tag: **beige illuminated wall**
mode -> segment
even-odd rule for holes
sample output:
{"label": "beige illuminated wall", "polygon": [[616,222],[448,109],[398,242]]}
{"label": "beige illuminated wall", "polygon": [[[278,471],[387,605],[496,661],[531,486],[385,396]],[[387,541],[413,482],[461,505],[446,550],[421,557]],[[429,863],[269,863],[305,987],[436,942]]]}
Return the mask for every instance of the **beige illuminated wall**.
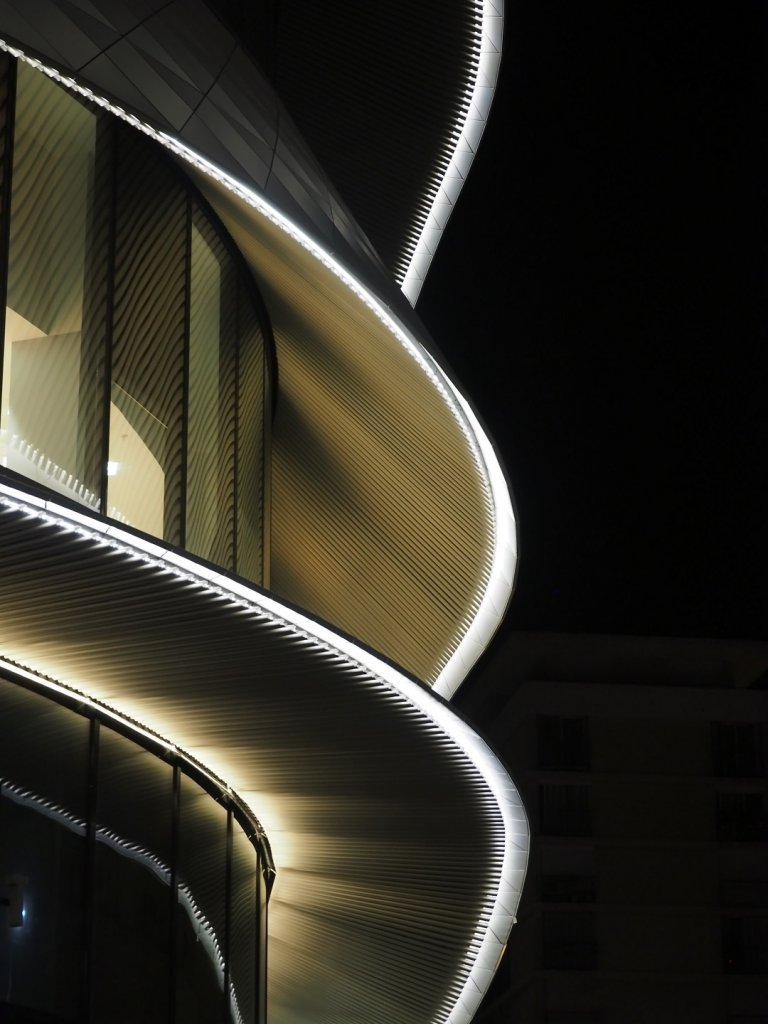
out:
{"label": "beige illuminated wall", "polygon": [[277,348],[279,387],[273,433],[271,587],[276,593],[368,644],[423,680],[433,682],[476,611],[489,575],[493,538],[491,506],[467,438],[435,384],[377,316],[313,256],[225,189],[201,175],[196,179],[253,268],[267,303]]}

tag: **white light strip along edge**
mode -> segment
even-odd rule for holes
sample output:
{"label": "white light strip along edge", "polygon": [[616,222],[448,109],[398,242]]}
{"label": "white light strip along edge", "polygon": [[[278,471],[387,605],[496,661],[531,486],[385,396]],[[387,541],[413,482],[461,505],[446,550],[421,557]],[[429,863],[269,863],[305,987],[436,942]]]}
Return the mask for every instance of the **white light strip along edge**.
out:
{"label": "white light strip along edge", "polygon": [[[65,76],[0,39],[0,48],[44,73],[55,81],[114,114],[223,185],[294,240],[333,273],[379,320],[413,358],[440,394],[462,431],[471,451],[493,515],[493,550],[487,583],[473,618],[440,671],[434,685],[436,692],[449,699],[489,643],[501,621],[512,593],[517,559],[516,525],[509,491],[504,474],[492,444],[464,397],[410,330],[339,262],[265,198],[237,181],[210,161],[168,134],[156,130],[122,108],[99,96],[70,77]],[[498,19],[502,0],[490,9]]]}
{"label": "white light strip along edge", "polygon": [[433,187],[430,208],[426,213],[401,284],[401,289],[411,305],[415,305],[435,252],[469,171],[486,125],[497,83],[501,60],[504,20],[504,0],[482,0],[482,16],[480,45],[474,81],[467,83],[467,101],[462,125],[457,124],[454,133],[456,137],[454,149],[442,179]]}
{"label": "white light strip along edge", "polygon": [[[527,866],[529,830],[521,798],[501,762],[480,736],[448,705],[427,688],[398,672],[395,668],[321,624],[269,596],[144,537],[135,535],[120,525],[104,521],[0,482],[0,505],[74,533],[99,546],[106,546],[170,573],[279,626],[305,641],[318,645],[353,668],[367,672],[374,680],[407,700],[456,744],[483,778],[496,801],[504,826],[503,855],[498,892],[486,894],[492,908],[484,926],[482,914],[462,965],[469,968],[468,977],[448,1015],[435,1018],[442,1024],[469,1024],[491,980],[514,921]],[[71,690],[29,673],[32,677],[52,689],[71,694]],[[15,672],[25,671],[12,663],[8,666]],[[96,706],[102,711],[106,708],[100,701]]]}

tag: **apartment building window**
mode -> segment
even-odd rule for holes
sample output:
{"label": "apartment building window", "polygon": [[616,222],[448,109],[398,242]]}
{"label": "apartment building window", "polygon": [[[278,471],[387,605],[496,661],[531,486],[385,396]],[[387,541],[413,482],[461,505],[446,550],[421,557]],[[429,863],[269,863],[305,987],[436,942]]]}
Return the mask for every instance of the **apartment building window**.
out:
{"label": "apartment building window", "polygon": [[600,1011],[552,1011],[547,1014],[546,1019],[546,1024],[603,1024],[604,1017]]}
{"label": "apartment building window", "polygon": [[588,719],[584,717],[571,718],[545,715],[540,715],[538,719],[538,759],[540,768],[577,771],[589,769]]}
{"label": "apartment building window", "polygon": [[716,832],[718,840],[742,842],[758,842],[768,838],[768,822],[766,818],[764,796],[759,792],[717,792],[716,805]]}
{"label": "apartment building window", "polygon": [[757,878],[741,877],[729,877],[720,880],[720,901],[723,906],[731,907],[768,908],[768,877]]}
{"label": "apartment building window", "polygon": [[539,789],[539,815],[540,831],[542,835],[585,836],[591,834],[591,821],[589,801],[589,789],[586,785],[552,784],[540,784]]}
{"label": "apartment building window", "polygon": [[542,960],[544,969],[567,970],[594,970],[597,966],[597,949],[594,914],[589,911],[546,911],[542,916]]}
{"label": "apartment building window", "polygon": [[726,973],[743,974],[768,974],[768,915],[755,915],[754,916],[724,917],[722,921],[723,969]]}
{"label": "apartment building window", "polygon": [[542,876],[541,889],[541,898],[543,902],[554,903],[595,903],[596,894],[595,877],[591,875],[559,874],[546,874]]}
{"label": "apartment building window", "polygon": [[750,722],[714,722],[712,726],[713,768],[714,774],[721,777],[742,777],[746,778],[765,777],[766,773],[765,740],[765,727],[762,723]]}

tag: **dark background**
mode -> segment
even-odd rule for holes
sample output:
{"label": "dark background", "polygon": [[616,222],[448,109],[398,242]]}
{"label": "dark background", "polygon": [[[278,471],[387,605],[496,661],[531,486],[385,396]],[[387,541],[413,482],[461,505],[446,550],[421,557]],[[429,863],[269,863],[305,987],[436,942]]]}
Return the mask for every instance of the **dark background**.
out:
{"label": "dark background", "polygon": [[716,7],[659,4],[591,5],[507,1],[503,70],[488,129],[416,307],[496,441],[512,485],[518,517],[520,556],[517,589],[502,630],[532,629],[765,639],[767,541],[765,347],[768,252],[766,8],[760,3]]}

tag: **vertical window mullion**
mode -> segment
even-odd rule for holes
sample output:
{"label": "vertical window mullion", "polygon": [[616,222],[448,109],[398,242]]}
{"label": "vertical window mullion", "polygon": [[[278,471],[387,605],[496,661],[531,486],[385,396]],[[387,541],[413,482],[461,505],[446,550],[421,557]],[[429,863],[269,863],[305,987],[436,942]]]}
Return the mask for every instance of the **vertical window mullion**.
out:
{"label": "vertical window mullion", "polygon": [[192,221],[192,204],[188,191],[186,197],[185,246],[185,269],[184,320],[183,389],[181,489],[180,546],[185,547],[187,532],[188,450],[190,379],[190,332],[192,264],[191,245]]}
{"label": "vertical window mullion", "polygon": [[232,809],[229,805],[227,816],[226,857],[225,872],[225,933],[223,939],[224,971],[224,996],[223,1019],[225,1024],[229,1018],[231,974],[230,970],[232,925],[232,899],[233,895],[232,884],[233,826]]}
{"label": "vertical window mullion", "polygon": [[93,942],[96,892],[96,821],[98,790],[98,773],[100,724],[98,719],[91,719],[89,735],[86,834],[84,932],[84,967],[82,1004],[83,1008],[83,1021],[87,1023],[91,1018],[91,1001],[93,985],[93,963],[92,946]]}
{"label": "vertical window mullion", "polygon": [[0,266],[3,270],[0,274],[0,397],[3,393],[3,386],[6,308],[8,281],[9,251],[14,129],[15,125],[16,60],[4,54],[0,58],[3,63],[3,69],[0,79],[2,111],[2,152],[0,156],[0,166],[2,177],[0,184]]}
{"label": "vertical window mullion", "polygon": [[107,250],[107,269],[105,323],[105,336],[103,353],[101,459],[99,510],[103,516],[108,512],[107,505],[110,411],[112,376],[113,330],[114,312],[114,289],[116,258],[116,208],[117,186],[117,143],[113,120],[108,114],[101,113],[104,143],[109,149],[109,220]]}
{"label": "vertical window mullion", "polygon": [[176,1024],[176,1001],[178,960],[177,937],[178,870],[179,851],[180,807],[180,793],[181,783],[179,767],[176,763],[173,767],[172,792],[171,879],[169,889],[169,957],[170,961],[169,980],[169,1024]]}

